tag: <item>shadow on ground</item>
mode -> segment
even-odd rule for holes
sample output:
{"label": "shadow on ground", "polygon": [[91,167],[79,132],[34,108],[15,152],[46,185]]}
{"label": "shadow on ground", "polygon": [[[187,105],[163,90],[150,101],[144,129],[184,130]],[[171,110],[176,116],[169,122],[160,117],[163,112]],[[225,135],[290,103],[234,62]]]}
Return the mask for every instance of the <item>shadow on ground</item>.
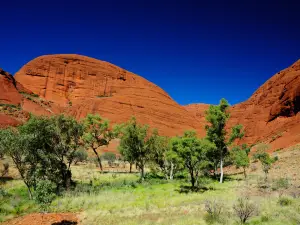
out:
{"label": "shadow on ground", "polygon": [[77,225],[78,223],[73,221],[63,220],[64,221],[52,223],[52,225]]}
{"label": "shadow on ground", "polygon": [[179,189],[176,189],[176,191],[179,191],[177,192],[185,194],[193,192],[199,193],[203,193],[209,190],[214,190],[212,187],[208,187],[210,188],[204,186],[200,186],[194,187],[186,185],[181,185]]}
{"label": "shadow on ground", "polygon": [[2,183],[3,184],[9,181],[12,181],[14,179],[11,177],[0,177],[0,185]]}

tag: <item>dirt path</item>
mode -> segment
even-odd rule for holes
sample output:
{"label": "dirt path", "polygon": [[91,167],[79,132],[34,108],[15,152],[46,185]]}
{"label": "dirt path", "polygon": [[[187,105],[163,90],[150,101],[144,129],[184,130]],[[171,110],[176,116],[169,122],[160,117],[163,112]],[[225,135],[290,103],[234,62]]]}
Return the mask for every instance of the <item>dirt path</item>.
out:
{"label": "dirt path", "polygon": [[78,221],[79,221],[76,215],[77,214],[69,213],[50,213],[44,214],[38,213],[35,213],[31,214],[16,218],[2,223],[2,225],[79,225]]}

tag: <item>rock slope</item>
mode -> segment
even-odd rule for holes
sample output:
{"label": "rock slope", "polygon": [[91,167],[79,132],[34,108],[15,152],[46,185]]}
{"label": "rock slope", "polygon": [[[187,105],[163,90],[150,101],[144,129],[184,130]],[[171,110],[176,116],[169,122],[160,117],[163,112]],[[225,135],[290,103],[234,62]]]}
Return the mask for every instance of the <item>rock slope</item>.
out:
{"label": "rock slope", "polygon": [[29,112],[38,115],[49,115],[60,112],[56,109],[55,109],[54,105],[47,102],[36,95],[35,95],[29,90],[15,80],[13,76],[4,70],[0,69],[0,127],[15,126],[21,124],[29,118]]}
{"label": "rock slope", "polygon": [[47,55],[39,57],[31,61],[20,69],[15,75],[15,79],[24,86],[48,101],[53,102],[61,107],[64,107],[64,111],[78,119],[84,117],[89,113],[98,113],[103,117],[108,119],[113,123],[119,123],[127,121],[131,116],[135,116],[139,122],[155,127],[164,135],[180,135],[184,130],[191,129],[197,129],[198,125],[194,116],[188,113],[186,109],[178,104],[163,90],[159,87],[145,79],[112,64],[85,56],[64,54],[65,55]]}
{"label": "rock slope", "polygon": [[[229,127],[239,123],[244,125],[246,131],[245,142],[252,144],[262,141],[269,142],[273,150],[286,147],[291,146],[300,142],[300,113],[298,113],[300,108],[300,60],[299,60],[288,68],[279,72],[266,82],[246,101],[231,107],[231,117],[229,121]],[[192,104],[184,107],[196,116],[202,124],[204,120],[204,111],[207,109],[201,104]]]}

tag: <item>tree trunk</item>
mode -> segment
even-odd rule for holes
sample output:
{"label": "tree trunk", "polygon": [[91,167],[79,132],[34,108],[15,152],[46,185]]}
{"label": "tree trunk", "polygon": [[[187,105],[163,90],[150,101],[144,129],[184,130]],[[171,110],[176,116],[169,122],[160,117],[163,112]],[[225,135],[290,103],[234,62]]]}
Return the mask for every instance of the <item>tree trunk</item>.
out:
{"label": "tree trunk", "polygon": [[217,162],[214,162],[214,176],[216,179],[217,175]]}
{"label": "tree trunk", "polygon": [[130,163],[130,166],[129,173],[132,173],[132,163]]}
{"label": "tree trunk", "polygon": [[195,186],[198,186],[198,176],[199,174],[197,170],[195,177]]}
{"label": "tree trunk", "polygon": [[193,171],[190,171],[191,181],[192,187],[195,187],[195,179]]}
{"label": "tree trunk", "polygon": [[103,171],[103,169],[101,159],[95,148],[92,148],[94,153],[95,153],[95,154],[97,158],[98,164],[101,171]]}
{"label": "tree trunk", "polygon": [[243,167],[243,171],[245,179],[247,178],[246,169],[247,168]]}
{"label": "tree trunk", "polygon": [[268,180],[268,174],[269,173],[265,172],[265,182],[269,181]]}
{"label": "tree trunk", "polygon": [[223,183],[223,154],[221,153],[220,168],[220,183]]}
{"label": "tree trunk", "polygon": [[28,191],[29,199],[33,199],[32,193],[30,189],[29,184],[28,186],[26,182],[24,182],[26,186]]}
{"label": "tree trunk", "polygon": [[173,180],[173,175],[174,171],[173,173],[174,169],[174,165],[171,161],[170,175],[170,180]]}
{"label": "tree trunk", "polygon": [[141,166],[140,169],[140,173],[141,179],[143,182],[145,175],[144,170],[144,166]]}

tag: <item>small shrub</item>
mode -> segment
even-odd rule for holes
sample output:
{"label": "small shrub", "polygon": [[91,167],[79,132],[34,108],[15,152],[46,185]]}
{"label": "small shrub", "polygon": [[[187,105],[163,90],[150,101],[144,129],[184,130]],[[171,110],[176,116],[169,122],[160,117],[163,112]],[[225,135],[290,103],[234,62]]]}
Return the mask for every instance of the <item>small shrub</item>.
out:
{"label": "small shrub", "polygon": [[276,149],[275,152],[278,152],[284,149],[282,148],[278,148],[280,149]]}
{"label": "small shrub", "polygon": [[87,152],[83,149],[81,149],[77,150],[74,154],[74,162],[75,166],[78,162],[82,162],[87,161],[88,156]]}
{"label": "small shrub", "polygon": [[50,181],[46,180],[43,180],[39,181],[36,187],[35,196],[35,200],[40,206],[43,211],[46,211],[49,207],[52,202],[55,198],[55,185]]}
{"label": "small shrub", "polygon": [[0,188],[0,199],[5,197],[9,197],[10,195],[6,190],[1,187]]}
{"label": "small shrub", "polygon": [[283,190],[288,189],[290,185],[289,180],[286,178],[280,178],[276,180],[275,180],[274,184],[272,186],[272,190],[280,190],[281,193],[280,194],[282,195]]}
{"label": "small shrub", "polygon": [[266,213],[265,212],[262,216],[261,214],[261,222],[268,222],[270,219],[270,215]]}
{"label": "small shrub", "polygon": [[220,216],[222,212],[224,209],[224,205],[223,203],[216,200],[210,201],[212,200],[206,200],[205,203],[205,210],[207,213],[205,219],[207,223],[213,223],[219,221],[220,221]]}
{"label": "small shrub", "polygon": [[279,197],[278,202],[279,205],[282,206],[288,206],[292,204],[292,200],[290,198],[286,197]]}
{"label": "small shrub", "polygon": [[240,223],[243,224],[244,224],[256,213],[257,209],[256,205],[249,200],[249,198],[245,197],[238,199],[236,204],[234,204],[233,209],[235,213],[239,219]]}
{"label": "small shrub", "polygon": [[109,166],[111,167],[113,163],[116,159],[116,154],[115,154],[111,152],[105,152],[102,156],[103,159],[108,161]]}

